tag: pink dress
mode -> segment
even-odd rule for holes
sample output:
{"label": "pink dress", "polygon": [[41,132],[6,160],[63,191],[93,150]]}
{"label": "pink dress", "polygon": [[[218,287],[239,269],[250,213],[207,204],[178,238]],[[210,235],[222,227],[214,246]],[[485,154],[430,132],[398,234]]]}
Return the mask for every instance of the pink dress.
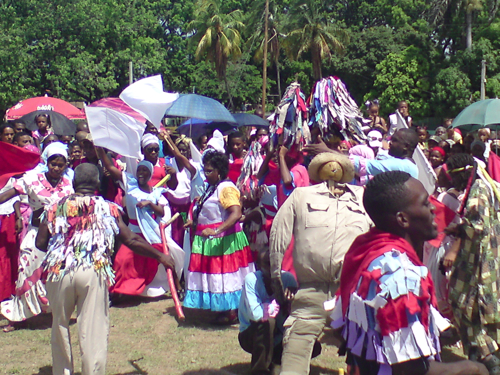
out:
{"label": "pink dress", "polygon": [[[18,278],[16,285],[15,294],[12,299],[2,302],[0,306],[0,310],[1,314],[11,321],[15,322],[24,320],[37,315],[48,310],[48,300],[46,296],[45,286],[42,277],[43,270],[42,265],[42,261],[45,254],[36,248],[35,243],[38,228],[30,225],[28,231],[21,244],[19,262]],[[28,196],[29,203],[33,211],[50,206],[59,200],[63,197],[74,193],[72,183],[69,179],[62,177],[57,186],[53,187],[48,181],[44,173],[39,174],[32,172],[28,172],[22,178],[15,181],[14,188],[19,194]]]}

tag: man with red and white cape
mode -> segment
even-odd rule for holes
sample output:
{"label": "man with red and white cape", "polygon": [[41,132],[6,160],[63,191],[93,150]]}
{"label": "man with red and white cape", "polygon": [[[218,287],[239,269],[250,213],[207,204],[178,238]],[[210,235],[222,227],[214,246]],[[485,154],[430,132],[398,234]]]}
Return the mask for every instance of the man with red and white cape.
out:
{"label": "man with red and white cape", "polygon": [[324,304],[327,309],[334,307],[331,315],[333,328],[343,328],[342,333],[345,342],[341,351],[347,354],[348,373],[357,375],[388,374],[488,374],[486,366],[469,360],[452,363],[440,363],[440,351],[439,334],[450,325],[437,311],[433,281],[428,270],[421,262],[423,243],[435,238],[438,233],[434,218],[434,208],[422,183],[404,172],[392,171],[377,175],[368,183],[363,199],[363,206],[376,226],[355,240],[345,256],[337,299]]}

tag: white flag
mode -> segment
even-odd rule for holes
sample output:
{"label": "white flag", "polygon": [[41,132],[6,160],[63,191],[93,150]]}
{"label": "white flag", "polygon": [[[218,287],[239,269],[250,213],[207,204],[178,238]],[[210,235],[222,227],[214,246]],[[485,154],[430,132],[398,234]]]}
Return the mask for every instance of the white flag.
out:
{"label": "white flag", "polygon": [[158,75],[150,77],[144,78],[133,83],[123,90],[119,97],[132,108],[141,114],[159,129],[162,120],[166,111],[178,97],[179,93],[168,93],[163,91],[163,84],[161,75]]}
{"label": "white flag", "polygon": [[[437,177],[430,163],[423,152],[423,150],[417,146],[412,157],[416,164],[418,168],[419,174],[419,180],[423,185],[426,190],[430,195],[434,193],[435,189],[435,185]],[[397,117],[397,129],[408,128],[406,121],[403,118],[399,111],[396,111],[395,114]]]}
{"label": "white flag", "polygon": [[141,150],[140,141],[145,128],[144,124],[130,116],[119,112],[113,109],[102,107],[94,107],[86,106],[85,110],[90,131],[93,139],[94,145],[106,148],[123,156],[135,158],[141,157]]}

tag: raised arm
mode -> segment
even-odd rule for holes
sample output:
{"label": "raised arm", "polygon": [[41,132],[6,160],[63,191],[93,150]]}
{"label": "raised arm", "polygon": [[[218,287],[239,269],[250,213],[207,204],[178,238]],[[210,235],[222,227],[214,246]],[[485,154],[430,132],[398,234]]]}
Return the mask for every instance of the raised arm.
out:
{"label": "raised arm", "polygon": [[269,148],[270,142],[268,144],[268,148],[265,159],[261,165],[256,177],[259,181],[260,180],[268,173],[269,169],[269,164],[272,159],[274,155],[275,151],[273,148],[272,152]]}
{"label": "raised arm", "polygon": [[165,134],[165,141],[167,145],[167,146],[174,156],[176,160],[177,163],[181,165],[189,171],[191,175],[191,179],[194,178],[194,177],[196,173],[196,169],[185,156],[182,155],[179,150],[175,144],[172,140],[169,134]]}
{"label": "raised arm", "polygon": [[109,173],[111,177],[114,181],[121,181],[122,179],[122,171],[115,166],[113,164],[109,157],[106,154],[103,148],[99,147],[95,147],[98,158],[100,159],[103,164],[103,165]]}
{"label": "raised arm", "polygon": [[279,157],[278,159],[281,178],[285,187],[289,188],[291,185],[293,181],[293,179],[285,159],[286,153],[287,155],[288,150],[285,146],[281,146],[280,150],[279,151]]}

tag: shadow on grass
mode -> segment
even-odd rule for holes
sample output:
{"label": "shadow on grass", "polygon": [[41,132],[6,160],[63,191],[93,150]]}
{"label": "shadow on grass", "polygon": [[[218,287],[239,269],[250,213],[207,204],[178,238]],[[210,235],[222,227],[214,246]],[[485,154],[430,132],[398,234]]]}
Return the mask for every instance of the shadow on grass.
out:
{"label": "shadow on grass", "polygon": [[147,297],[132,295],[126,295],[120,294],[122,295],[118,295],[110,296],[112,303],[111,308],[125,308],[134,307],[138,306],[142,304],[146,304],[163,300],[170,298],[165,295],[163,295],[156,297]]}
{"label": "shadow on grass", "polygon": [[176,319],[179,323],[179,327],[196,328],[207,331],[223,331],[228,330],[239,331],[239,323],[231,325],[217,325],[212,323],[220,313],[207,310],[198,310],[196,309],[182,308],[186,318],[184,322],[180,322],[177,320],[177,316],[176,311],[174,306],[168,307],[164,313]]}
{"label": "shadow on grass", "polygon": [[[183,375],[250,375],[250,363],[238,363],[226,366],[219,369],[208,369],[192,370],[184,372]],[[312,375],[337,375],[339,374],[338,370],[324,368],[319,366],[312,365],[310,373]]]}
{"label": "shadow on grass", "polygon": [[[40,368],[39,367],[39,372],[32,374],[33,375],[52,375],[52,366],[44,366]],[[77,372],[73,374],[76,375],[81,375],[81,372]]]}
{"label": "shadow on grass", "polygon": [[[130,372],[122,373],[118,373],[114,375],[148,375],[150,374],[146,371],[142,370],[142,368],[136,363],[142,359],[141,357],[140,359],[134,360],[128,360],[129,364],[136,370]],[[39,368],[38,372],[31,375],[52,375],[52,366],[46,366]],[[77,372],[73,374],[76,375],[82,375],[81,372]]]}
{"label": "shadow on grass", "polygon": [[[30,318],[25,321],[21,322],[15,322],[14,324],[15,330],[44,330],[52,328],[52,313],[44,313],[31,318]],[[5,318],[0,321],[0,328],[2,329],[6,327],[9,323]],[[76,319],[72,318],[70,321],[70,325],[74,325],[76,323]]]}

